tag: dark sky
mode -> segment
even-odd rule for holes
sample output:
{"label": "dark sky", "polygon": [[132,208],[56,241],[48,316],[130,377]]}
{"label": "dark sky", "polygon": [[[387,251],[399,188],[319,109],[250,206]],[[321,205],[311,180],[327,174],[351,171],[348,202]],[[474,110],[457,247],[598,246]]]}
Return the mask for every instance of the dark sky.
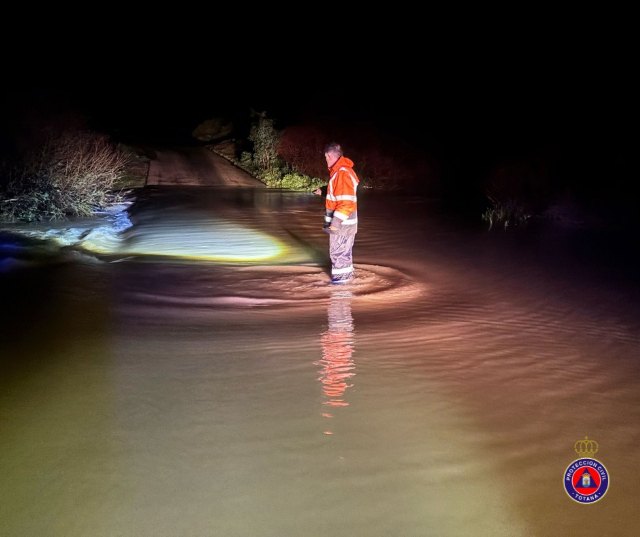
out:
{"label": "dark sky", "polygon": [[335,61],[288,65],[282,58],[256,65],[230,56],[203,64],[201,57],[188,63],[173,63],[171,55],[124,65],[99,64],[80,72],[59,65],[53,72],[32,73],[3,88],[5,109],[28,108],[45,110],[48,106],[78,108],[98,120],[123,131],[148,126],[160,131],[191,124],[214,114],[233,115],[244,114],[251,108],[265,110],[286,123],[304,116],[333,114],[347,121],[370,120],[401,131],[414,138],[440,138],[445,144],[475,140],[487,144],[507,145],[552,143],[575,137],[587,142],[590,136],[604,141],[619,134],[630,126],[636,108],[630,66],[600,59],[551,57],[549,51],[539,57],[534,54],[484,58],[455,56],[434,58],[417,54],[412,61],[394,63],[392,55],[378,58],[376,51],[368,51],[369,55],[360,57],[353,53]]}
{"label": "dark sky", "polygon": [[373,119],[400,126],[423,125],[415,129],[446,140],[462,140],[482,134],[484,138],[528,142],[540,134],[554,140],[568,130],[578,135],[594,126],[624,126],[636,97],[633,17],[619,10],[547,9],[541,6],[521,10],[483,6],[446,10],[434,7],[417,12],[400,5],[363,8],[326,4],[300,12],[268,4],[251,7],[237,3],[213,14],[184,9],[156,10],[136,16],[109,4],[92,16],[79,12],[73,18],[52,7],[51,17],[44,11],[24,29],[13,20],[19,39],[5,33],[1,42],[4,52],[1,90],[5,107],[22,94],[25,101],[51,92],[125,129],[155,119],[159,128],[206,117],[210,113],[236,113],[250,107],[270,110],[287,120],[303,112],[335,112],[346,119]]}
{"label": "dark sky", "polygon": [[362,20],[349,20],[337,26],[319,13],[311,17],[319,26],[280,26],[258,20],[211,20],[206,32],[162,25],[143,35],[136,26],[126,33],[93,34],[93,27],[80,34],[59,30],[34,44],[35,34],[30,35],[33,52],[9,53],[2,87],[3,141],[18,127],[44,113],[77,108],[95,125],[119,135],[166,139],[175,133],[188,134],[200,121],[216,114],[246,119],[249,109],[266,110],[283,125],[300,120],[331,115],[343,122],[371,122],[426,151],[436,149],[451,159],[466,161],[550,152],[568,154],[572,163],[594,161],[576,173],[601,174],[609,162],[621,162],[630,169],[637,125],[636,84],[628,31],[595,13],[586,27],[575,14],[561,24],[556,13],[540,13],[526,32],[520,18],[505,19],[491,26],[475,21],[469,12],[448,31],[440,31],[438,19],[392,10],[376,15],[388,25],[379,29]]}

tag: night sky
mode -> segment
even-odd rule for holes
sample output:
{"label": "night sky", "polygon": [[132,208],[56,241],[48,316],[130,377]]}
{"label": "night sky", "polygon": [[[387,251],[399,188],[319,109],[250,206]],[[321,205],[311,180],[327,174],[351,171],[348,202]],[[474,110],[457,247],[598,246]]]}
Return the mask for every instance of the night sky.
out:
{"label": "night sky", "polygon": [[415,140],[439,138],[442,143],[479,142],[489,149],[514,148],[569,141],[576,136],[587,142],[591,136],[600,141],[624,138],[635,107],[631,72],[614,63],[587,61],[583,58],[550,58],[548,53],[543,57],[465,58],[453,57],[396,64],[381,58],[379,64],[370,57],[349,57],[330,66],[327,62],[284,67],[277,64],[252,66],[233,58],[198,66],[199,60],[186,65],[155,59],[147,64],[114,66],[115,73],[106,65],[102,74],[98,68],[65,77],[61,71],[28,77],[3,86],[4,109],[60,107],[78,108],[98,121],[123,131],[140,129],[148,125],[165,132],[216,114],[236,115],[246,113],[248,109],[266,110],[284,123],[318,114],[333,114],[346,120],[372,120],[390,129],[397,129]]}
{"label": "night sky", "polygon": [[[389,15],[396,22],[382,32],[362,21],[348,21],[349,37],[334,38],[332,18],[316,15],[316,25],[294,33],[253,22],[212,23],[207,33],[185,37],[164,27],[130,42],[123,36],[100,40],[87,29],[83,37],[92,36],[92,43],[60,32],[50,43],[54,50],[10,58],[2,91],[2,142],[5,147],[16,133],[35,123],[40,115],[76,110],[94,127],[131,142],[176,143],[187,140],[193,127],[210,116],[227,116],[238,121],[246,120],[249,110],[267,111],[281,126],[327,117],[347,123],[368,123],[413,145],[417,150],[436,154],[451,168],[480,173],[500,160],[552,155],[562,172],[589,183],[592,191],[611,172],[622,182],[633,172],[637,119],[636,90],[628,31],[607,24],[607,33],[591,31],[572,18],[573,27],[560,25],[556,14],[525,31],[520,18],[507,31],[469,22],[449,33],[438,31],[438,20],[426,18],[416,22],[409,12]],[[89,52],[88,59],[78,52],[84,47]]]}

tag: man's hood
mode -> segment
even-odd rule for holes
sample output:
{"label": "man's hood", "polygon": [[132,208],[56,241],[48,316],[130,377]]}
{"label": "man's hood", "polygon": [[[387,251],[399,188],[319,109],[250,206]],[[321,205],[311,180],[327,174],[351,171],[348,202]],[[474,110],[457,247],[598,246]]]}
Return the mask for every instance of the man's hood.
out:
{"label": "man's hood", "polygon": [[331,176],[335,173],[342,167],[353,168],[354,164],[352,160],[342,155],[333,165],[329,170]]}

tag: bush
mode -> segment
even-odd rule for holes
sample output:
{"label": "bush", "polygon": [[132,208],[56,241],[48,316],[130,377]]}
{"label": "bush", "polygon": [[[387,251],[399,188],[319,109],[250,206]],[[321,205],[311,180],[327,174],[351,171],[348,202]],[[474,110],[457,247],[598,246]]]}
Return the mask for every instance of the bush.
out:
{"label": "bush", "polygon": [[510,199],[503,201],[498,200],[488,196],[491,203],[491,207],[487,208],[481,218],[489,224],[489,231],[496,225],[502,225],[505,230],[509,227],[521,226],[525,224],[531,216],[522,204],[516,200]]}
{"label": "bush", "polygon": [[275,170],[281,166],[277,153],[278,140],[279,136],[273,125],[273,120],[266,117],[266,112],[258,114],[258,121],[251,127],[249,139],[253,144],[252,164],[260,175],[270,174]]}
{"label": "bush", "polygon": [[247,151],[242,151],[239,162],[237,164],[250,174],[255,175],[258,173],[255,167],[254,162],[253,155]]}
{"label": "bush", "polygon": [[291,190],[314,190],[325,185],[327,181],[325,181],[302,174],[296,173],[286,173],[281,180],[281,188],[285,188]]}
{"label": "bush", "polygon": [[540,214],[548,204],[551,197],[551,184],[549,172],[543,160],[533,157],[520,157],[503,160],[490,171],[485,189],[490,205],[482,215],[482,219],[489,223],[489,229],[499,224],[505,228],[523,225],[535,214]]}
{"label": "bush", "polygon": [[0,218],[12,221],[20,220],[27,221],[63,218],[67,216],[88,216],[117,199],[117,195],[113,191],[114,183],[126,174],[127,157],[110,144],[106,137],[90,132],[68,132],[57,135],[50,135],[42,146],[26,155],[21,162],[7,167],[8,181],[0,195]]}
{"label": "bush", "polygon": [[280,188],[282,183],[282,174],[280,170],[274,169],[274,170],[263,172],[259,177],[262,182],[271,188]]}
{"label": "bush", "polygon": [[[271,188],[283,188],[293,190],[311,191],[327,183],[303,173],[297,173],[291,164],[278,156],[277,150],[280,134],[274,129],[273,120],[266,117],[266,112],[257,114],[258,119],[251,127],[249,138],[253,145],[253,152],[243,151],[238,161],[233,160],[236,164]],[[213,149],[216,153],[220,153],[215,146]]]}

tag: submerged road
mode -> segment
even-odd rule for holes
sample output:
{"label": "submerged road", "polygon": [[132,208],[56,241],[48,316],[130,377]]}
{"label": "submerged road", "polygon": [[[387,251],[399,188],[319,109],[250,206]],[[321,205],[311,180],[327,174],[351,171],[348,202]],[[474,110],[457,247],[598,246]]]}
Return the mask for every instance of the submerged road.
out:
{"label": "submerged road", "polygon": [[160,150],[156,152],[156,159],[150,161],[148,177],[146,184],[151,186],[220,186],[266,188],[264,184],[253,177],[224,158],[202,147],[186,147],[169,150]]}

